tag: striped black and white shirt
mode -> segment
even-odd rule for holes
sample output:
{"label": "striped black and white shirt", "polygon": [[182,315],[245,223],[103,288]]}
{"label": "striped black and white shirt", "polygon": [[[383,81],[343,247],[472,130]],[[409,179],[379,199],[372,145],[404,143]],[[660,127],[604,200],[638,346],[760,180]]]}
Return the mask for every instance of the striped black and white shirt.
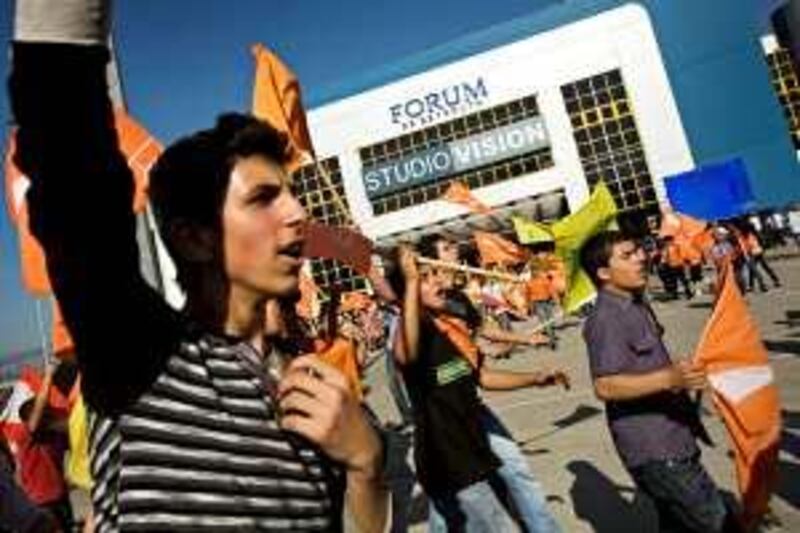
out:
{"label": "striped black and white shirt", "polygon": [[225,340],[208,337],[182,345],[150,389],[123,414],[96,418],[92,424],[91,441],[92,472],[94,477],[93,502],[97,532],[128,531],[330,531],[339,529],[342,505],[343,479],[319,453],[300,439],[289,435],[278,428],[272,400],[267,395],[247,359],[257,363],[257,353],[246,343],[230,344]]}

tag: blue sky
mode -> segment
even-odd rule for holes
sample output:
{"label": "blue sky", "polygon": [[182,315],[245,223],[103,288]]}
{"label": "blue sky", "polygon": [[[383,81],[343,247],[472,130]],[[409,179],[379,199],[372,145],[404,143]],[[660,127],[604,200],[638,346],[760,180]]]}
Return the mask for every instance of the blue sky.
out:
{"label": "blue sky", "polygon": [[[488,2],[446,0],[389,2],[358,0],[299,0],[279,3],[267,0],[237,0],[231,3],[220,0],[126,0],[116,2],[115,35],[125,96],[130,112],[165,144],[181,135],[211,124],[215,116],[223,110],[246,110],[249,106],[253,68],[248,45],[260,41],[275,50],[299,76],[307,103],[318,101],[325,88],[473,31],[529,13],[559,0],[496,0]],[[34,303],[20,289],[15,238],[3,207],[0,217],[0,357],[36,347],[38,334]],[[11,0],[0,0],[0,41],[9,41]],[[4,127],[10,121],[6,96],[0,99],[0,118]],[[0,71],[5,81],[8,71],[6,53],[0,54]]]}

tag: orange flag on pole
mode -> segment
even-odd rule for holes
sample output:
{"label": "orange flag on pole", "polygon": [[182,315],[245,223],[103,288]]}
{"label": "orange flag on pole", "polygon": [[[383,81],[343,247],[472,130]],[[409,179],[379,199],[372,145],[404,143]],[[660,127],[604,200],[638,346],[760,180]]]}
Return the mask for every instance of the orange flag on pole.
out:
{"label": "orange flag on pole", "polygon": [[289,161],[286,167],[290,173],[313,160],[314,151],[302,102],[300,85],[294,73],[276,55],[261,44],[254,44],[251,49],[256,63],[252,102],[252,114],[268,123],[274,128],[288,136]]}
{"label": "orange flag on pole", "polygon": [[459,204],[467,207],[473,212],[477,214],[486,214],[491,212],[491,208],[481,202],[473,196],[469,188],[466,184],[454,180],[450,185],[441,198],[446,201]]}
{"label": "orange flag on pole", "polygon": [[516,244],[496,234],[481,231],[477,231],[473,234],[478,250],[482,265],[494,264],[501,265],[518,264],[527,260],[527,251]]}
{"label": "orange flag on pole", "polygon": [[[17,167],[13,161],[16,148],[15,133],[13,129],[8,140],[5,158],[6,202],[10,218],[17,228],[23,287],[30,293],[36,296],[46,296],[52,292],[47,272],[44,251],[30,231],[26,195],[30,181]],[[147,200],[148,178],[150,169],[163,150],[162,145],[153,137],[144,128],[122,109],[116,109],[115,114],[115,124],[118,135],[120,149],[126,157],[134,176],[135,186],[134,191],[133,210],[138,213],[145,207]]]}
{"label": "orange flag on pole", "polygon": [[738,486],[741,497],[745,524],[751,526],[766,512],[770,495],[775,485],[781,426],[779,397],[772,370],[769,365],[767,351],[762,342],[758,328],[736,284],[729,264],[723,273],[720,293],[695,354],[695,361],[706,368],[713,393],[714,404],[722,417],[734,449]]}

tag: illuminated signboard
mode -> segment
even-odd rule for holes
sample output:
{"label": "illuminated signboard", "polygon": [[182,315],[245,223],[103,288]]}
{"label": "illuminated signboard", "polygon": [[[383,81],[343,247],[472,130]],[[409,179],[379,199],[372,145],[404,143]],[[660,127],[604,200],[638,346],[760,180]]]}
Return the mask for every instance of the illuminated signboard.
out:
{"label": "illuminated signboard", "polygon": [[521,121],[486,132],[439,145],[395,160],[364,168],[362,174],[367,196],[371,199],[380,197],[390,193],[418,186],[448,176],[544,148],[550,145],[549,137],[542,117],[536,117]]}

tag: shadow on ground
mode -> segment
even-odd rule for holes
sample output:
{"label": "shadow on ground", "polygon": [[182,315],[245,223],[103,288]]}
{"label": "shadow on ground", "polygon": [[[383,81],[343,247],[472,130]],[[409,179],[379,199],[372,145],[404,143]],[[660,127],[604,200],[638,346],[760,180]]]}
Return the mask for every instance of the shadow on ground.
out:
{"label": "shadow on ground", "polygon": [[588,461],[570,461],[566,468],[576,477],[570,489],[570,496],[576,516],[590,526],[593,531],[600,533],[618,533],[635,532],[648,533],[657,531],[656,515],[651,503],[644,497],[640,496],[632,485],[622,486],[615,483]]}

